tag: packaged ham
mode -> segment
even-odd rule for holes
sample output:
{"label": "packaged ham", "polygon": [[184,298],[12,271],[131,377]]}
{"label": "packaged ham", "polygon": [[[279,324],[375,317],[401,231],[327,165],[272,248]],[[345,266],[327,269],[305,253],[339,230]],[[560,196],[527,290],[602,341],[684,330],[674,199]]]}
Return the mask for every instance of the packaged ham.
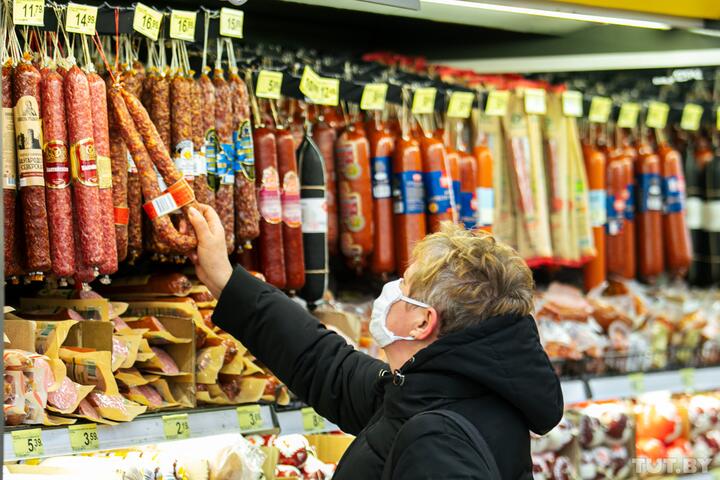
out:
{"label": "packaged ham", "polygon": [[131,328],[123,319],[119,317],[116,317],[110,320],[113,322],[115,332],[119,332],[131,329]]}
{"label": "packaged ham", "polygon": [[217,346],[207,347],[197,351],[196,356],[196,382],[204,384],[212,384],[216,383],[218,375],[224,364],[224,360],[226,353],[227,347],[224,343]]}
{"label": "packaged ham", "polygon": [[112,341],[111,369],[114,372],[118,370],[125,362],[130,354],[130,351],[127,340],[126,340],[119,336],[113,334]]}
{"label": "packaged ham", "polygon": [[25,398],[27,391],[26,378],[22,371],[6,371],[4,374],[4,413],[5,425],[12,426],[24,423],[28,413]]}
{"label": "packaged ham", "polygon": [[118,395],[119,393],[116,381],[112,373],[112,367],[111,352],[107,351],[97,351],[90,349],[75,347],[64,347],[60,349],[60,357],[67,367],[67,375],[75,382],[85,385],[94,385],[101,391],[111,395]]}
{"label": "packaged ham", "polygon": [[93,390],[94,386],[81,385],[72,381],[68,377],[64,377],[60,387],[57,391],[48,394],[48,409],[57,413],[68,414],[74,412],[78,407],[81,401]]}
{"label": "packaged ham", "polygon": [[131,277],[118,279],[114,279],[111,285],[99,287],[99,291],[104,295],[111,298],[115,298],[126,299],[134,297],[173,296],[183,297],[188,295],[193,287],[192,283],[185,275],[175,272],[149,275],[140,277]]}
{"label": "packaged ham", "polygon": [[175,375],[182,374],[179,369],[176,363],[173,359],[166,351],[161,348],[152,346],[151,349],[155,356],[153,359],[143,363],[142,368],[159,373],[170,375]]}
{"label": "packaged ham", "polygon": [[88,395],[88,400],[101,416],[110,420],[124,422],[131,421],[140,414],[145,412],[147,408],[136,403],[126,399],[118,394],[109,395],[105,393],[94,391]]}
{"label": "packaged ham", "polygon": [[134,329],[146,329],[152,332],[162,332],[167,330],[157,318],[153,316],[145,316],[135,319],[125,319],[125,324]]}
{"label": "packaged ham", "polygon": [[150,385],[141,385],[143,386],[130,387],[128,393],[125,394],[126,398],[146,406],[151,410],[163,407],[163,400],[157,390]]}
{"label": "packaged ham", "polygon": [[76,413],[82,416],[95,422],[101,422],[102,418],[98,412],[92,404],[86,399],[82,399],[77,408]]}

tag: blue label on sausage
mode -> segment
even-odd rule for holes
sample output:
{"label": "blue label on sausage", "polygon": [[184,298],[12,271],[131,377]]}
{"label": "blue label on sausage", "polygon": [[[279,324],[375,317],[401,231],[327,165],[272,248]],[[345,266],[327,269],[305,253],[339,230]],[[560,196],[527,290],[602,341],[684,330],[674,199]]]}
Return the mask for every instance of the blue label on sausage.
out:
{"label": "blue label on sausage", "polygon": [[234,172],[243,174],[250,182],[255,182],[254,151],[254,147],[250,122],[246,120],[237,131],[233,131],[234,149],[235,158],[234,163]]}
{"label": "blue label on sausage", "polygon": [[394,213],[399,214],[422,214],[425,210],[425,194],[423,180],[423,174],[418,171],[408,171],[394,174],[393,181]]}
{"label": "blue label on sausage", "polygon": [[662,193],[662,181],[659,174],[649,173],[637,175],[638,189],[638,212],[657,211],[661,211],[663,206]]}
{"label": "blue label on sausage", "polygon": [[629,220],[633,220],[635,216],[635,185],[631,183],[627,187],[628,197],[626,201],[624,215],[625,219]]}
{"label": "blue label on sausage", "polygon": [[460,218],[467,229],[475,228],[477,222],[476,209],[474,198],[474,192],[460,191]]}
{"label": "blue label on sausage", "polygon": [[623,225],[623,212],[619,211],[615,206],[615,195],[608,194],[606,198],[606,208],[607,216],[606,231],[608,235],[617,235],[621,232]]}
{"label": "blue label on sausage", "polygon": [[427,213],[431,214],[435,214],[447,212],[450,208],[449,191],[447,177],[442,177],[442,171],[433,171],[429,172],[424,172],[423,177],[424,182],[427,206]]}
{"label": "blue label on sausage", "polygon": [[392,195],[392,191],[390,183],[391,175],[391,164],[389,156],[382,156],[380,157],[374,157],[371,162],[372,172],[372,184],[373,198],[380,199],[390,198]]}
{"label": "blue label on sausage", "polygon": [[455,181],[455,179],[452,183],[454,200],[458,214],[460,214],[461,208],[461,201],[462,197],[461,192],[461,183],[459,180]]}
{"label": "blue label on sausage", "polygon": [[234,174],[233,165],[235,154],[234,145],[229,143],[223,143],[218,153],[217,160],[217,173],[222,184],[234,184]]}
{"label": "blue label on sausage", "polygon": [[684,185],[682,179],[677,176],[671,176],[662,178],[662,187],[664,202],[664,213],[677,213],[682,212],[684,208],[683,204],[684,190]]}

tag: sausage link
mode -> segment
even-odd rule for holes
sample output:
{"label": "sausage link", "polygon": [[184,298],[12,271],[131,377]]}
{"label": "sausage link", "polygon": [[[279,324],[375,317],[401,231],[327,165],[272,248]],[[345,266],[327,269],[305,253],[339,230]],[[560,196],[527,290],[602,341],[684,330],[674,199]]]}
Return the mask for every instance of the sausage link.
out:
{"label": "sausage link", "polygon": [[250,241],[258,237],[260,233],[259,223],[260,219],[260,214],[258,210],[255,185],[255,158],[252,131],[249,119],[245,119],[241,125],[235,145],[237,157],[235,168],[235,186],[234,190],[235,198],[235,219],[236,239],[240,248],[251,246]]}
{"label": "sausage link", "polygon": [[476,192],[478,171],[476,158],[471,154],[460,152],[459,163],[460,191],[459,197],[456,200],[460,208],[460,220],[466,229],[470,230],[476,227],[477,223],[477,201]]}
{"label": "sausage link", "polygon": [[233,129],[232,100],[231,87],[225,79],[222,70],[216,69],[214,73],[213,82],[216,100],[215,107],[215,127],[220,145],[217,149],[217,170],[219,185],[216,194],[216,208],[225,230],[228,253],[232,252],[235,246],[234,207],[234,176],[232,170],[234,158],[234,146],[232,136]]}
{"label": "sausage link", "polygon": [[583,271],[584,277],[584,287],[587,292],[605,281],[607,276],[606,255],[606,243],[605,224],[607,219],[606,206],[606,200],[607,196],[605,184],[606,158],[602,152],[590,144],[583,144],[583,151],[584,160],[588,178],[589,191],[589,210],[590,222],[593,232],[593,239],[597,254],[595,258],[591,259],[584,267]]}
{"label": "sausage link", "polygon": [[326,192],[328,221],[327,225],[328,231],[327,235],[329,255],[336,255],[338,252],[338,244],[339,232],[338,217],[337,194],[337,177],[335,169],[335,143],[337,139],[337,134],[334,128],[333,128],[323,121],[319,121],[313,128],[312,135],[313,139],[323,158],[325,169]]}
{"label": "sausage link", "polygon": [[171,150],[176,166],[188,181],[192,181],[194,177],[193,153],[194,149],[193,138],[192,94],[193,80],[177,74],[170,82],[171,113]]}
{"label": "sausage link", "polygon": [[662,218],[662,235],[665,240],[665,257],[668,269],[673,276],[682,276],[687,273],[693,258],[691,240],[686,218],[685,199],[685,181],[680,153],[667,144],[661,144],[658,151],[661,161],[661,170],[663,183],[664,203],[664,210]]}
{"label": "sausage link", "polygon": [[15,129],[21,204],[23,215],[27,268],[30,273],[50,271],[51,267],[48,218],[46,206],[42,152],[42,131],[40,115],[41,97],[40,92],[41,74],[31,63],[24,61],[15,68],[13,82],[14,92],[14,119]]}
{"label": "sausage link", "polygon": [[477,162],[477,173],[476,190],[475,194],[477,205],[477,229],[492,233],[492,227],[494,220],[494,200],[493,177],[493,162],[492,153],[489,147],[484,144],[478,144],[473,149],[473,154]]}
{"label": "sausage link", "polygon": [[50,243],[53,273],[59,278],[70,277],[75,273],[75,253],[73,231],[72,193],[70,187],[70,162],[68,157],[66,120],[64,99],[63,76],[47,67],[41,71],[42,113],[44,145],[44,156],[47,210],[50,230]]}
{"label": "sausage link", "polygon": [[279,130],[276,135],[277,156],[279,177],[282,183],[281,197],[282,213],[282,231],[284,258],[286,278],[286,289],[293,291],[301,290],[305,282],[305,276],[302,223],[302,214],[300,200],[300,186],[294,137],[289,130]]}
{"label": "sausage link", "polygon": [[6,278],[11,278],[17,281],[16,277],[23,273],[17,232],[19,225],[17,221],[17,169],[15,145],[15,133],[13,111],[13,68],[10,62],[6,62],[2,67],[2,148],[3,178],[4,224],[4,241],[5,257],[4,270]]}
{"label": "sausage link", "polygon": [[395,270],[395,258],[393,222],[393,206],[391,182],[392,174],[391,158],[394,150],[394,138],[389,132],[386,125],[378,118],[371,125],[369,138],[371,157],[373,208],[374,240],[374,249],[370,264],[371,271],[375,274],[381,275],[390,273]]}
{"label": "sausage link", "polygon": [[[116,253],[119,262],[124,261],[128,254],[128,223],[129,219],[128,198],[128,152],[118,130],[117,122],[111,110],[108,110],[109,140],[112,180],[113,213],[116,244]],[[106,91],[112,87],[112,77],[108,76],[106,80]]]}
{"label": "sausage link", "polygon": [[170,82],[167,76],[163,73],[156,77],[152,83],[152,88],[150,100],[151,107],[149,110],[150,116],[167,151],[172,151],[171,140],[171,121],[170,98]]}
{"label": "sausage link", "polygon": [[199,80],[193,80],[191,100],[192,112],[192,138],[194,154],[194,174],[193,189],[198,203],[209,204],[209,198],[215,199],[210,194],[209,186],[207,182],[207,175],[205,153],[205,126],[203,116],[203,89]]}
{"label": "sausage link", "polygon": [[423,177],[425,188],[427,213],[428,217],[428,231],[433,232],[440,231],[440,226],[443,221],[453,221],[453,215],[450,203],[450,191],[449,191],[447,154],[443,142],[437,138],[430,136],[423,136],[421,140],[421,148],[423,163]]}
{"label": "sausage link", "polygon": [[607,252],[607,269],[608,275],[613,275],[625,278],[626,265],[631,259],[634,264],[635,252],[626,250],[626,241],[622,234],[627,227],[625,216],[626,202],[629,197],[627,187],[630,181],[632,169],[629,158],[623,156],[614,156],[608,161],[606,178],[607,190],[607,223],[606,230],[607,236],[606,240]]}
{"label": "sausage link", "polygon": [[402,276],[410,261],[412,250],[415,244],[425,236],[427,232],[425,210],[425,196],[423,178],[423,167],[420,147],[418,141],[411,137],[398,139],[395,149],[393,161],[393,190],[395,239],[397,274]]}
{"label": "sausage link", "polygon": [[[214,190],[215,184],[215,171],[214,156],[211,160],[210,152],[208,152],[209,140],[215,128],[215,89],[212,81],[206,73],[203,73],[198,81],[201,91],[202,130],[203,140],[202,149],[205,161],[205,176],[200,175],[200,177],[196,183],[196,197],[201,203],[205,203],[215,208],[215,195]],[[211,150],[215,146],[210,146]]]}
{"label": "sausage link", "polygon": [[659,275],[664,271],[662,221],[662,184],[660,159],[647,144],[639,149],[639,155],[635,165],[635,174],[637,189],[637,214],[635,219],[637,231],[637,247],[638,273],[643,280],[654,282]]}
{"label": "sausage link", "polygon": [[249,96],[247,86],[238,74],[237,69],[233,69],[231,68],[228,80],[231,92],[232,100],[232,111],[233,121],[232,128],[235,129],[244,121],[250,118],[250,111]]}
{"label": "sausage link", "polygon": [[115,222],[112,181],[112,170],[110,154],[109,122],[108,117],[106,85],[102,78],[94,72],[87,75],[92,113],[94,139],[97,158],[97,169],[99,192],[99,198],[101,206],[101,218],[103,241],[102,245],[103,253],[103,260],[99,268],[100,274],[107,275],[117,272],[118,267],[118,260],[115,230]]}
{"label": "sausage link", "polygon": [[[127,170],[127,202],[128,212],[127,235],[128,239],[127,243],[128,255],[131,261],[138,257],[143,249],[142,193],[141,184],[136,165],[129,151],[125,145],[126,155],[125,165]],[[121,72],[121,82],[129,92],[136,96],[142,96],[146,109],[151,109],[152,84],[158,76],[154,75],[147,75],[139,76],[138,69],[128,68]],[[120,128],[115,124],[115,130]],[[114,116],[111,108],[110,115]]]}

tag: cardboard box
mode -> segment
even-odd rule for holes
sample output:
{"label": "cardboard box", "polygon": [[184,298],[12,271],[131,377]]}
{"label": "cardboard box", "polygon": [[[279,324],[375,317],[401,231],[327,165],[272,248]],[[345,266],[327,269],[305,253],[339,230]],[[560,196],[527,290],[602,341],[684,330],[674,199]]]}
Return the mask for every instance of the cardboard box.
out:
{"label": "cardboard box", "polygon": [[36,325],[34,321],[30,320],[14,319],[6,318],[4,321],[4,332],[7,336],[9,340],[9,344],[6,344],[5,348],[25,350],[26,351],[35,352],[35,331]]}
{"label": "cardboard box", "polygon": [[344,434],[314,434],[306,436],[311,446],[315,448],[318,459],[325,463],[330,463],[337,464],[349,446],[356,437]]}
{"label": "cardboard box", "polygon": [[325,326],[332,326],[336,328],[358,345],[361,334],[361,320],[359,316],[347,312],[333,311],[319,311],[313,313]]}
{"label": "cardboard box", "polygon": [[82,321],[72,326],[64,343],[63,346],[70,347],[90,348],[100,351],[108,351],[112,352],[112,344],[113,324],[109,322],[102,322]]}
{"label": "cardboard box", "polygon": [[110,321],[110,304],[108,300],[100,298],[94,299],[80,299],[46,298],[42,298],[21,298],[21,311],[46,310],[56,308],[67,308],[75,311],[87,320],[93,320]]}

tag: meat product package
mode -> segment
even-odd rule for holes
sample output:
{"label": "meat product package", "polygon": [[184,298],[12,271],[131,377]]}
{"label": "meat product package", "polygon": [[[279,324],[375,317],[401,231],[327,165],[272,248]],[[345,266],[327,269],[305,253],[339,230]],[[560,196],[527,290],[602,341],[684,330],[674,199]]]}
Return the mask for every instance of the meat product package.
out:
{"label": "meat product package", "polygon": [[159,379],[149,384],[130,387],[127,392],[123,394],[127,399],[138,403],[147,407],[150,411],[175,407],[180,405],[173,396],[165,380]]}
{"label": "meat product package", "polygon": [[134,329],[147,329],[147,331],[143,332],[143,338],[147,339],[152,344],[157,345],[174,344],[191,343],[192,338],[178,337],[172,334],[162,323],[159,319],[153,316],[147,316],[134,320],[126,317],[126,321],[129,326]]}
{"label": "meat product package", "polygon": [[227,347],[224,343],[219,345],[208,347],[198,350],[196,354],[196,382],[204,384],[212,384],[216,383],[218,375],[224,363],[224,359]]}
{"label": "meat product package", "polygon": [[51,358],[58,358],[59,354],[59,349],[66,339],[71,328],[78,322],[74,320],[46,321],[35,320],[35,347],[37,352],[45,355]]}
{"label": "meat product package", "polygon": [[565,117],[566,139],[568,146],[570,174],[571,225],[574,240],[579,251],[580,262],[584,263],[597,255],[597,250],[595,245],[590,214],[590,190],[589,181],[584,159],[576,118]]}
{"label": "meat product package", "polygon": [[97,351],[83,348],[71,347],[64,347],[60,349],[60,356],[67,368],[67,375],[75,382],[85,385],[95,385],[98,389],[111,395],[117,395],[119,392],[111,367],[112,363],[110,351]]}
{"label": "meat product package", "polygon": [[12,426],[24,423],[30,410],[26,407],[27,383],[27,379],[22,371],[5,371],[4,376],[4,413],[5,425]]}
{"label": "meat product package", "polygon": [[140,367],[149,371],[164,375],[183,375],[189,372],[180,372],[180,371],[176,363],[170,355],[166,351],[159,347],[151,347],[152,352],[155,354],[155,357],[146,362],[143,362]]}
{"label": "meat product package", "polygon": [[421,153],[418,141],[407,135],[397,139],[393,160],[393,201],[396,268],[398,275],[402,275],[410,263],[412,250],[417,242],[424,238],[427,233],[425,210],[425,196],[423,178]]}
{"label": "meat product package", "polygon": [[73,381],[68,377],[64,377],[61,384],[60,388],[56,391],[48,394],[48,409],[55,412],[63,414],[68,414],[74,412],[78,407],[80,403],[95,387],[91,385],[81,385]]}
{"label": "meat product package", "polygon": [[692,261],[692,245],[687,221],[686,194],[685,187],[686,183],[682,165],[682,159],[678,151],[663,142],[657,150],[661,160],[661,169],[663,178],[664,212],[662,219],[666,263],[669,271],[675,276],[684,276],[687,272]]}
{"label": "meat product package", "polygon": [[169,296],[184,297],[189,294],[193,286],[191,281],[185,275],[175,272],[173,273],[164,273],[115,279],[110,285],[104,286],[98,286],[98,291],[107,297],[113,298],[126,299],[145,296],[148,297]]}
{"label": "meat product package", "polygon": [[298,291],[304,284],[305,280],[302,223],[302,211],[300,199],[300,186],[297,168],[297,159],[294,147],[294,140],[291,133],[286,130],[276,130],[277,144],[278,174],[282,182],[281,191],[282,224],[284,261],[286,277],[286,288],[291,291]]}
{"label": "meat product package", "polygon": [[89,394],[87,398],[89,402],[102,417],[113,421],[124,422],[131,421],[136,417],[146,411],[147,407],[138,404],[123,397],[118,393],[111,394],[95,391]]}
{"label": "meat product package", "polygon": [[589,213],[590,223],[593,233],[593,241],[596,251],[596,257],[588,262],[584,268],[584,287],[587,292],[604,282],[607,274],[606,257],[606,243],[605,224],[607,220],[607,214],[606,207],[607,197],[605,177],[606,167],[606,157],[602,152],[590,143],[585,143],[583,147],[583,153],[589,187]]}

